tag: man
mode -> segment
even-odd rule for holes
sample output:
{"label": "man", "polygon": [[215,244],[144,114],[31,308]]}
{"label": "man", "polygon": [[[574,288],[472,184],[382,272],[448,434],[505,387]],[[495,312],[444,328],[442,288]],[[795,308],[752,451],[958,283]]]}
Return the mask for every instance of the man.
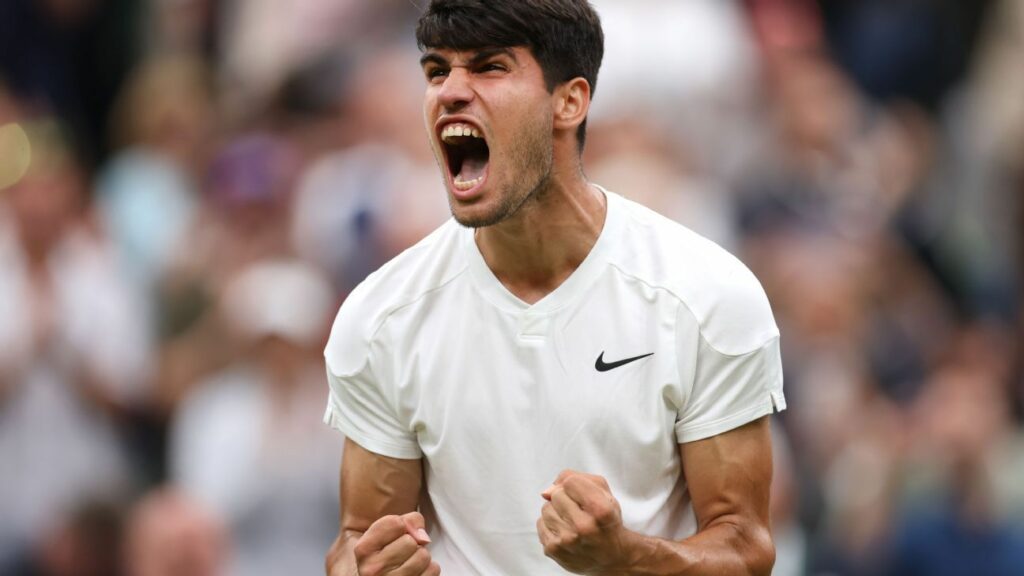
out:
{"label": "man", "polygon": [[433,0],[416,30],[426,79],[425,119],[445,182],[454,219],[372,275],[352,293],[338,314],[325,354],[331,391],[325,420],[347,435],[341,474],[341,531],[326,560],[330,576],[420,575],[673,574],[769,574],[775,556],[767,525],[771,456],[767,415],[783,406],[777,330],[760,284],[739,262],[713,244],[637,205],[587,182],[580,166],[585,122],[604,47],[599,19],[586,0]]}

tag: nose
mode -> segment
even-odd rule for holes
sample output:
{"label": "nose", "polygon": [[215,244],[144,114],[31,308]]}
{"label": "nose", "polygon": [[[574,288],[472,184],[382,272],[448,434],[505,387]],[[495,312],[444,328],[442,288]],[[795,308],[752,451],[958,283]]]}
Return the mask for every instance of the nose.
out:
{"label": "nose", "polygon": [[444,107],[447,112],[456,111],[466,107],[474,99],[474,94],[469,72],[463,68],[459,67],[453,67],[448,74],[440,88],[438,95],[438,101]]}

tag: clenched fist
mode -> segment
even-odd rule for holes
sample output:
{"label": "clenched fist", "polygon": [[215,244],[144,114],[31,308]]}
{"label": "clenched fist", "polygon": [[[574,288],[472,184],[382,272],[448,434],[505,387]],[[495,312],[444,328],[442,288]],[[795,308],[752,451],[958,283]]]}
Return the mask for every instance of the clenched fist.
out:
{"label": "clenched fist", "polygon": [[540,518],[537,522],[537,530],[546,555],[567,570],[579,574],[591,574],[614,573],[628,566],[628,543],[631,533],[623,526],[620,507],[604,477],[566,470],[559,475],[552,486],[541,494],[547,502],[543,505]]}
{"label": "clenched fist", "polygon": [[400,516],[384,516],[372,524],[356,543],[353,550],[357,564],[359,576],[440,576],[440,567],[433,561],[429,552],[425,546],[430,540],[424,528],[425,524],[423,517],[417,511]]}

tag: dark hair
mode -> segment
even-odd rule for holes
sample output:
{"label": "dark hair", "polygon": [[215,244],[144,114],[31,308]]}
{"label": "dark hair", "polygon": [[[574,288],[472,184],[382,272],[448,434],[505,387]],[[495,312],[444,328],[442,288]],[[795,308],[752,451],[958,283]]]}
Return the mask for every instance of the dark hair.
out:
{"label": "dark hair", "polygon": [[[523,46],[529,48],[541,67],[548,90],[577,77],[584,77],[594,92],[604,50],[604,36],[598,15],[587,0],[432,0],[419,21],[416,33],[419,48],[446,48],[458,50],[474,50],[483,48]],[[581,150],[585,140],[586,119],[576,132]]]}

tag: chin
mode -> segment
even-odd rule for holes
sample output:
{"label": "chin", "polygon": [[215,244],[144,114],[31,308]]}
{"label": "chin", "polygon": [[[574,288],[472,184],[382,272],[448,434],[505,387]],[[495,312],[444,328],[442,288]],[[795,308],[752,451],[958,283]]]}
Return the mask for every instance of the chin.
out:
{"label": "chin", "polygon": [[475,210],[471,208],[453,208],[451,212],[454,219],[461,225],[468,228],[481,228],[494,225],[499,223],[506,219],[508,215],[496,210]]}
{"label": "chin", "polygon": [[470,203],[462,202],[450,196],[449,201],[451,212],[454,219],[461,225],[468,228],[481,228],[497,224],[509,218],[513,212],[507,202],[500,202],[493,199],[489,201],[479,198]]}
{"label": "chin", "polygon": [[533,198],[535,198],[538,190],[547,180],[546,176],[541,178],[536,186],[514,190],[503,188],[490,188],[490,195],[482,190],[480,195],[471,200],[459,200],[457,195],[449,192],[449,202],[452,214],[458,223],[469,228],[481,228],[496,225],[513,217]]}

